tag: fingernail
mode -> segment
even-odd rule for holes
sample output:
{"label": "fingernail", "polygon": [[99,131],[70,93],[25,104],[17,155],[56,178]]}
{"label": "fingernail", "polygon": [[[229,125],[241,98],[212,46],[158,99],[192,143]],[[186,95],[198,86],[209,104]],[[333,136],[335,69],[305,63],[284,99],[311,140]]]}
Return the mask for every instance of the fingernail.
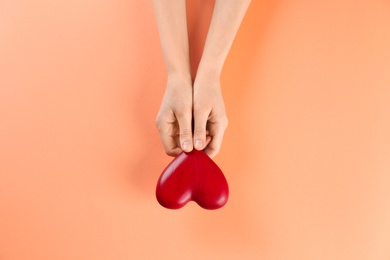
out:
{"label": "fingernail", "polygon": [[201,149],[202,148],[202,144],[203,144],[202,140],[198,139],[196,139],[195,142],[195,148],[197,149]]}
{"label": "fingernail", "polygon": [[190,142],[186,141],[184,142],[183,142],[182,146],[183,150],[188,151],[190,147]]}

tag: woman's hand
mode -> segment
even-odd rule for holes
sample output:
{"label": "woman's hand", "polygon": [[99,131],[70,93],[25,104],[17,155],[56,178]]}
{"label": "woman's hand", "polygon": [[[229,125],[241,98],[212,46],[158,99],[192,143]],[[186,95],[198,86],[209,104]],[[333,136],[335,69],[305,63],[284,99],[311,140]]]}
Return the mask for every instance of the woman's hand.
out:
{"label": "woman's hand", "polygon": [[179,77],[174,77],[170,76],[168,80],[165,93],[156,120],[156,125],[158,129],[162,143],[167,154],[171,156],[176,156],[183,151],[188,152],[193,149],[192,134],[192,83],[190,78],[186,79]]}
{"label": "woman's hand", "polygon": [[[156,119],[156,123],[165,150],[168,155],[175,156],[183,151],[190,152],[194,146],[198,150],[204,150],[210,157],[214,157],[220,150],[224,133],[228,123],[224,104],[221,92],[219,77],[224,63],[240,24],[251,1],[252,0],[231,1],[219,0],[215,1],[214,9],[201,59],[199,64],[195,81],[193,86],[190,73],[189,51],[185,0],[153,0],[154,7],[168,76],[167,86],[160,109]],[[192,126],[194,121],[194,135]]]}
{"label": "woman's hand", "polygon": [[[193,86],[190,79],[186,79],[171,77],[168,80],[165,93],[156,120],[156,124],[166,153],[171,156],[177,156],[181,151],[189,152],[194,148],[198,150],[203,150],[212,158],[218,153],[221,147],[223,136],[228,124],[225,107],[221,91],[219,77],[216,76],[212,77],[197,77]],[[195,124],[192,129],[192,122]]]}
{"label": "woman's hand", "polygon": [[212,158],[217,155],[221,147],[224,133],[228,125],[228,119],[227,119],[225,107],[221,91],[219,76],[218,74],[214,75],[198,75],[195,80],[193,88],[193,106],[194,128],[194,147],[198,150],[204,150]]}

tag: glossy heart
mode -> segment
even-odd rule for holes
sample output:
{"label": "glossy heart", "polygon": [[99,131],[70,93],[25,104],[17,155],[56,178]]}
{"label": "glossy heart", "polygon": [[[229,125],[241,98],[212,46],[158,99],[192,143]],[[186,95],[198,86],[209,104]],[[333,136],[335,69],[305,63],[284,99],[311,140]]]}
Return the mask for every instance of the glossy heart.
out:
{"label": "glossy heart", "polygon": [[190,201],[194,201],[203,208],[208,209],[218,209],[225,205],[228,199],[228,185],[225,177],[220,169],[209,156],[202,151],[198,151],[194,150],[188,153],[181,153],[165,168],[158,181],[156,191],[156,196],[159,203],[164,207],[171,209],[178,209],[184,206]]}

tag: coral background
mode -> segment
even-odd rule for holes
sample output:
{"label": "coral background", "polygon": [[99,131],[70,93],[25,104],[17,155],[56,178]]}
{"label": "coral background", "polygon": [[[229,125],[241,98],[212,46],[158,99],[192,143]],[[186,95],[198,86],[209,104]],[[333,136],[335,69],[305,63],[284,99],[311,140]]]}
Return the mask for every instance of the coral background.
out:
{"label": "coral background", "polygon": [[[227,177],[230,187],[230,197],[226,207],[215,211],[205,211],[193,203],[177,211],[163,209],[155,199],[155,186],[161,171],[172,159],[164,154],[154,122],[165,87],[166,75],[151,1],[135,0],[38,0],[1,0],[0,5],[0,260],[27,259],[212,259],[382,260],[390,258],[390,2],[382,0],[334,0],[320,1],[298,0],[253,0],[225,64],[222,77],[222,85],[230,123],[221,152],[215,159]],[[189,0],[188,5],[191,55],[194,72],[200,56],[213,5],[210,0]]]}

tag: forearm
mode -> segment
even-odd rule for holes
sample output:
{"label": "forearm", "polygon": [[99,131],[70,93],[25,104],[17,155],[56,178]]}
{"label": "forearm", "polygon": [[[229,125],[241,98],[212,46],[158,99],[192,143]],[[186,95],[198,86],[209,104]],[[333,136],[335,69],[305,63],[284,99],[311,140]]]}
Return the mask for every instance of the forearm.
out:
{"label": "forearm", "polygon": [[168,76],[180,75],[186,77],[190,77],[189,49],[188,42],[186,11],[186,0],[153,0],[154,9],[159,31],[161,44],[164,56],[166,68]]}
{"label": "forearm", "polygon": [[197,77],[200,75],[210,75],[219,76],[234,39],[248,7],[251,1],[252,0],[216,0],[212,18],[202,56],[198,69]]}

